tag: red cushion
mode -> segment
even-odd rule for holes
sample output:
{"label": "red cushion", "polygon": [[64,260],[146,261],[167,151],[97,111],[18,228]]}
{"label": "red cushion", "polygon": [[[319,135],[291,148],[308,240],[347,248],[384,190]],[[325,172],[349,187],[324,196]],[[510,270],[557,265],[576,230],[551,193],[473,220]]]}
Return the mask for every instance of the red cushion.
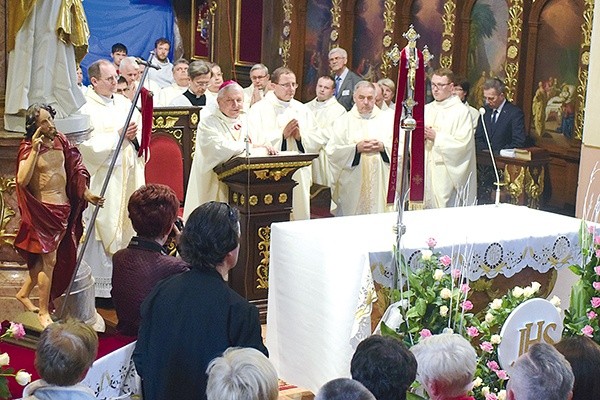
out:
{"label": "red cushion", "polygon": [[146,183],[157,183],[167,185],[173,189],[181,203],[183,203],[184,197],[184,179],[182,151],[177,141],[172,137],[167,134],[155,133],[152,137],[150,143],[150,158],[146,164],[145,169],[145,173]]}

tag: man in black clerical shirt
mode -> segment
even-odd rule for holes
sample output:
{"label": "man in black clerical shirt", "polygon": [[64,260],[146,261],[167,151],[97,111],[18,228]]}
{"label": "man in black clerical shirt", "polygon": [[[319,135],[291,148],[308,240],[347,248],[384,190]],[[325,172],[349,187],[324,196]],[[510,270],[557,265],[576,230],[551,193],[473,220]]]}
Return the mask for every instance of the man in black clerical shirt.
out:
{"label": "man in black clerical shirt", "polygon": [[209,65],[203,61],[194,61],[189,64],[188,73],[190,80],[190,86],[183,94],[175,98],[170,102],[169,106],[206,106],[206,98],[205,91],[207,90],[211,76],[211,70]]}

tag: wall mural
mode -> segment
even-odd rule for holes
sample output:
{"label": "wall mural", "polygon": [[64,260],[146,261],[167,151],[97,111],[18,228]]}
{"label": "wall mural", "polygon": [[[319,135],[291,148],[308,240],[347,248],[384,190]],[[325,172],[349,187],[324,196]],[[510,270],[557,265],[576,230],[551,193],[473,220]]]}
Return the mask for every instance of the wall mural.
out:
{"label": "wall mural", "polygon": [[578,80],[579,58],[581,35],[581,26],[583,22],[583,3],[571,0],[555,0],[548,3],[541,12],[537,46],[534,95],[531,107],[532,114],[531,133],[537,142],[551,142],[568,146],[570,141],[573,137],[576,108],[578,104],[576,100],[576,91]]}
{"label": "wall mural", "polygon": [[475,3],[471,12],[471,19],[472,23],[470,28],[467,67],[467,78],[471,83],[472,87],[468,102],[477,109],[483,105],[483,82],[490,77],[499,77],[504,80],[505,74],[506,53],[508,33],[508,6],[505,1],[489,0],[480,0]]}
{"label": "wall mural", "polygon": [[331,10],[333,6],[332,0],[321,1],[319,0],[311,0],[307,1],[306,18],[305,44],[304,59],[304,67],[305,65],[301,97],[305,99],[311,99],[315,97],[315,90],[318,78],[323,75],[329,75],[330,71],[328,61],[328,54],[330,47],[330,39],[332,28],[332,15]]}
{"label": "wall mural", "polygon": [[354,36],[351,67],[353,71],[360,75],[367,80],[376,81],[382,77],[381,70],[383,30],[385,26],[383,18],[385,6],[385,0],[359,0],[356,4],[355,13]]}
{"label": "wall mural", "polygon": [[444,13],[444,0],[415,0],[411,7],[411,15],[414,16],[411,22],[420,36],[418,43],[419,49],[426,45],[431,53],[434,57],[430,62],[431,71],[439,68],[443,27],[442,17]]}

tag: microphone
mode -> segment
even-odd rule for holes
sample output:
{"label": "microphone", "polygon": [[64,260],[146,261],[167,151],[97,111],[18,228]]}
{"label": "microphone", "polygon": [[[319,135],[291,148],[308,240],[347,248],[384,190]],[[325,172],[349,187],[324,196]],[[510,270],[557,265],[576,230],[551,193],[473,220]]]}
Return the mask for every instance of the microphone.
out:
{"label": "microphone", "polygon": [[488,147],[488,151],[489,150],[493,168],[495,173],[496,180],[496,184],[497,188],[496,189],[495,204],[497,207],[500,203],[500,183],[498,170],[496,164],[491,145],[486,125],[484,120],[484,116],[486,112],[485,108],[481,107],[479,110],[480,117]]}
{"label": "microphone", "polygon": [[135,60],[138,64],[144,65],[144,66],[156,69],[156,70],[160,70],[161,68],[161,67],[150,63],[142,59],[143,58],[136,57]]}

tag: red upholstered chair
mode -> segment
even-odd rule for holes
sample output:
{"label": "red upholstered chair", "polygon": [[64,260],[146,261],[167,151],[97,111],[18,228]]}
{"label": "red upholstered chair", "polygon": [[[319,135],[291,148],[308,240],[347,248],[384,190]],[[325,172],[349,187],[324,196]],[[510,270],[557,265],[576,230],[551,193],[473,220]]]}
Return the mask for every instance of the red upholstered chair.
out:
{"label": "red upholstered chair", "polygon": [[181,146],[173,136],[166,132],[159,131],[152,134],[150,145],[150,158],[146,164],[145,171],[146,183],[157,183],[166,185],[172,188],[175,192],[179,200],[181,205],[183,205],[185,195],[184,168],[183,156]]}

